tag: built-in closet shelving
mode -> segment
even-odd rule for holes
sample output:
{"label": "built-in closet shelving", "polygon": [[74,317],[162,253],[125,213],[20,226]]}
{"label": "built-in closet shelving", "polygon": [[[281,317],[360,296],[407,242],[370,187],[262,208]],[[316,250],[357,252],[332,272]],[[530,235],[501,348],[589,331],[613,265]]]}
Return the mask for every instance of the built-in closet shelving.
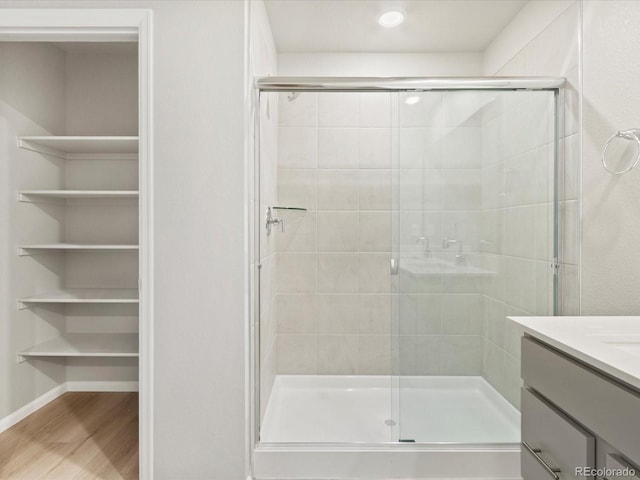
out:
{"label": "built-in closet shelving", "polygon": [[[138,137],[132,136],[21,136],[16,143],[20,148],[64,160],[137,160],[138,150]],[[20,361],[28,357],[69,357],[138,358],[138,333],[62,333],[60,336],[16,352]],[[96,305],[139,304],[138,289],[132,288],[61,288],[38,292],[18,299],[18,308],[23,309],[51,305]],[[125,200],[136,201],[140,195],[138,190],[67,189],[29,189],[17,191],[19,202],[42,203],[53,202],[65,206],[68,201],[78,202],[99,200],[103,202]],[[80,243],[62,242],[24,244],[18,245],[18,255],[23,256],[51,254],[55,255],[62,254],[73,255],[77,252],[103,252],[138,251],[139,244],[98,243],[94,242]]]}
{"label": "built-in closet shelving", "polygon": [[138,335],[123,333],[74,333],[63,335],[18,352],[18,357],[138,357]]}
{"label": "built-in closet shelving", "polygon": [[18,192],[20,201],[26,202],[33,201],[38,198],[45,199],[88,199],[131,198],[138,198],[139,191],[125,190],[120,191],[116,190],[24,190]]}
{"label": "built-in closet shelving", "polygon": [[47,154],[64,159],[72,159],[80,154],[81,158],[87,158],[87,154],[108,155],[118,154],[129,155],[134,155],[138,153],[138,137],[132,136],[22,136],[18,138],[18,146],[21,148]]}
{"label": "built-in closet shelving", "polygon": [[138,294],[138,289],[114,288],[105,289],[93,288],[69,288],[53,290],[19,299],[20,304],[20,308],[26,308],[27,305],[41,303],[48,304],[120,304],[139,303]]}
{"label": "built-in closet shelving", "polygon": [[86,251],[93,250],[103,250],[107,251],[112,250],[138,250],[139,246],[138,245],[124,244],[81,244],[59,243],[54,243],[50,244],[19,245],[19,255],[29,255],[34,253],[32,252],[53,251],[71,251],[75,250],[77,251],[82,250]]}

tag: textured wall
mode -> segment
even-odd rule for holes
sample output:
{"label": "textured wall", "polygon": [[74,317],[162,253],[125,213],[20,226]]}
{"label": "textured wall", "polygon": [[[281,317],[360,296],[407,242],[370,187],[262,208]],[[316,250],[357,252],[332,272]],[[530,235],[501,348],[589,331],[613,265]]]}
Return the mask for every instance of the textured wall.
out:
{"label": "textured wall", "polygon": [[[583,150],[582,313],[592,315],[640,315],[640,298],[637,293],[640,282],[640,251],[637,247],[640,236],[638,213],[640,209],[640,168],[621,176],[613,176],[606,172],[601,165],[601,152],[607,138],[619,130],[638,127],[638,112],[640,108],[640,93],[637,87],[640,77],[640,67],[631,54],[640,47],[640,33],[637,28],[640,17],[640,3],[633,1],[600,1],[588,0],[583,3],[584,13],[583,52]],[[621,156],[619,151],[608,158],[618,167],[627,166],[633,152]]]}

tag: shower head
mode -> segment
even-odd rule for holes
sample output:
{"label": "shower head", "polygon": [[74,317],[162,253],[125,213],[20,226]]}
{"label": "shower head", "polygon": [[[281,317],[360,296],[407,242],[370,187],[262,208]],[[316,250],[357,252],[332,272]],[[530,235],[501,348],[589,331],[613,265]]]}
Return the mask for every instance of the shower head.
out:
{"label": "shower head", "polygon": [[297,98],[300,94],[300,92],[290,92],[287,94],[287,98],[289,102],[291,102]]}

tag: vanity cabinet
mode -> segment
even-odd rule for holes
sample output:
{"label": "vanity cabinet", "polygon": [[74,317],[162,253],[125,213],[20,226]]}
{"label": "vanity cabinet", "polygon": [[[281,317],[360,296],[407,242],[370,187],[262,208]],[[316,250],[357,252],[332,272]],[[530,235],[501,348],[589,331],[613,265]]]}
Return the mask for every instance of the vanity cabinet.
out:
{"label": "vanity cabinet", "polygon": [[639,479],[640,465],[640,392],[526,334],[522,340],[522,377],[524,384],[522,399],[522,473],[524,480],[535,480],[593,478],[591,469],[626,469],[632,474],[625,476],[606,475],[602,472],[598,472],[597,478],[618,479]]}
{"label": "vanity cabinet", "polygon": [[526,471],[525,478],[560,478],[559,473],[565,473],[562,478],[578,478],[575,474],[573,465],[595,467],[595,437],[532,390],[522,389],[522,409],[528,413],[522,417],[522,453],[521,460],[523,475]]}

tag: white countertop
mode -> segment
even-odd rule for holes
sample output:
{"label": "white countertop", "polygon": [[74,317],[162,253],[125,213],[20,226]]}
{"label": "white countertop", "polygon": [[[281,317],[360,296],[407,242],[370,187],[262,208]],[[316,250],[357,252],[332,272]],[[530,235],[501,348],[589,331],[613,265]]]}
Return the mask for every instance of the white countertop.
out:
{"label": "white countertop", "polygon": [[640,390],[640,316],[590,316],[568,317],[554,316],[556,317],[507,317],[512,321],[521,326],[526,333]]}

